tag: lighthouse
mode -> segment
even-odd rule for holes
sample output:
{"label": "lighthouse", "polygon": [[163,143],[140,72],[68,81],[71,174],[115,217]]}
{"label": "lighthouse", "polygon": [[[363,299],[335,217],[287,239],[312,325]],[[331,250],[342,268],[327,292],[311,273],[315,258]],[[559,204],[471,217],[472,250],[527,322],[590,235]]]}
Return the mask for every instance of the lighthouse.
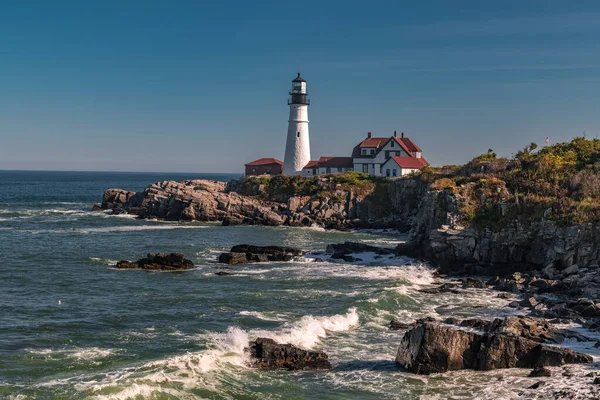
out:
{"label": "lighthouse", "polygon": [[284,175],[294,175],[301,174],[303,168],[310,160],[310,150],[308,122],[308,107],[311,102],[307,98],[306,81],[299,74],[292,82],[292,87],[288,101],[290,109],[283,172]]}

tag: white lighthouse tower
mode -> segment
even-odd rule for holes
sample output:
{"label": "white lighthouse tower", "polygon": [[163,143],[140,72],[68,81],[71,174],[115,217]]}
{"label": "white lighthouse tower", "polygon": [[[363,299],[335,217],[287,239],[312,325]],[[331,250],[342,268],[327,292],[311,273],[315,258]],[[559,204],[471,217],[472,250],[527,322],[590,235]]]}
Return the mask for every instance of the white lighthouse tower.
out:
{"label": "white lighthouse tower", "polygon": [[292,82],[292,88],[288,102],[290,109],[287,137],[283,170],[283,175],[294,175],[301,174],[303,168],[310,160],[310,150],[308,122],[308,107],[311,102],[307,98],[306,82],[299,74]]}

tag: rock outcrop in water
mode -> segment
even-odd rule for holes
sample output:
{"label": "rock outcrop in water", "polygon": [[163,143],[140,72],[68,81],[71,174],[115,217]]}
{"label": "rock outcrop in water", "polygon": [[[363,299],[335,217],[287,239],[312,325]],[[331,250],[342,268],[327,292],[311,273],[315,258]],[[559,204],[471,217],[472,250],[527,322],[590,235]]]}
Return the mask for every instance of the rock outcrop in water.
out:
{"label": "rock outcrop in water", "polygon": [[524,320],[515,317],[510,320],[496,320],[486,327],[486,332],[466,331],[454,326],[444,326],[430,322],[421,323],[404,334],[397,352],[396,363],[410,372],[421,374],[439,373],[454,370],[466,369],[487,370],[502,368],[532,368],[542,366],[558,366],[568,363],[588,363],[593,361],[591,356],[567,349],[551,346],[541,343],[550,329],[542,321]]}
{"label": "rock outcrop in water", "polygon": [[323,352],[309,351],[298,348],[290,344],[277,344],[274,340],[266,338],[258,338],[254,341],[250,342],[248,350],[251,357],[251,365],[255,367],[268,369],[279,368],[283,368],[291,370],[330,370],[332,367],[328,359],[327,354]]}
{"label": "rock outcrop in water", "polygon": [[124,261],[119,261],[116,265],[117,268],[122,269],[133,269],[156,270],[164,270],[173,271],[193,269],[195,264],[190,260],[185,258],[182,253],[148,253],[147,256],[134,262]]}
{"label": "rock outcrop in water", "polygon": [[221,254],[218,258],[218,262],[226,264],[255,263],[262,262],[291,261],[295,257],[303,255],[305,253],[299,249],[277,246],[264,246],[242,245],[236,245],[231,248],[230,252]]}

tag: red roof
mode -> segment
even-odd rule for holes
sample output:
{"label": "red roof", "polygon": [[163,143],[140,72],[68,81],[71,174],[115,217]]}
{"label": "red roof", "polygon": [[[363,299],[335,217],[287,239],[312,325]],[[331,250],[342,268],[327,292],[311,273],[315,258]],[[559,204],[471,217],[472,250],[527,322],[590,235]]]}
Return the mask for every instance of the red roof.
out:
{"label": "red roof", "polygon": [[316,168],[319,163],[319,161],[315,160],[311,160],[303,167],[303,169],[312,168]]}
{"label": "red roof", "polygon": [[328,167],[333,168],[353,168],[353,161],[352,157],[321,157],[318,161],[314,160],[310,161],[303,169],[313,168],[317,168],[321,167],[324,168]]}
{"label": "red roof", "polygon": [[368,138],[362,141],[359,145],[361,148],[364,147],[375,147],[377,148],[381,146],[390,139],[386,137],[387,138]]}
{"label": "red roof", "polygon": [[283,165],[283,162],[274,158],[263,158],[256,160],[249,163],[245,164],[245,166],[253,166],[268,165],[275,164],[279,165]]}
{"label": "red roof", "polygon": [[406,147],[411,152],[421,152],[422,150],[413,142],[409,138],[403,137],[399,139]]}
{"label": "red roof", "polygon": [[353,168],[353,161],[352,157],[329,157],[323,161],[319,161],[318,167],[324,167],[345,168]]}
{"label": "red roof", "polygon": [[413,169],[420,169],[430,164],[423,158],[412,157],[406,156],[393,156],[389,158],[391,158],[396,164],[402,168]]}
{"label": "red roof", "polygon": [[[417,146],[408,138],[399,138],[395,136],[384,138],[366,138],[354,148],[352,153],[352,157],[362,157],[361,150],[363,148],[376,148],[378,151],[386,145],[390,140],[395,140],[404,151],[411,156],[413,152],[421,152],[421,149]],[[368,153],[367,156],[371,156]]]}

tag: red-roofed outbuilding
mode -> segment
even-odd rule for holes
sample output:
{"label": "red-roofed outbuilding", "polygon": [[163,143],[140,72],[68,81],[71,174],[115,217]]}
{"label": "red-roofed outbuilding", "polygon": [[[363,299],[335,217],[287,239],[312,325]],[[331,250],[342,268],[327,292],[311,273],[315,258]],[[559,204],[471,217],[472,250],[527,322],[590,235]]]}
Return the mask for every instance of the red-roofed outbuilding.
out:
{"label": "red-roofed outbuilding", "polygon": [[274,158],[262,158],[245,164],[245,176],[256,175],[277,175],[282,173],[283,166],[283,162]]}

